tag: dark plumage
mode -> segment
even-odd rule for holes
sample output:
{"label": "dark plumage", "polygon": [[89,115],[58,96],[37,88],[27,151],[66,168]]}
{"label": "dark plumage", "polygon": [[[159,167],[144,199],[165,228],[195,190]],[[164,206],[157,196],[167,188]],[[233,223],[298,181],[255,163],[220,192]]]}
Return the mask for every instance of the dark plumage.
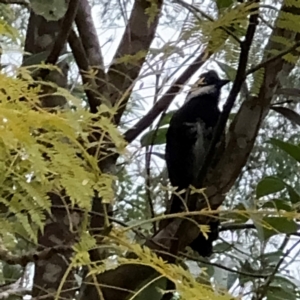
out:
{"label": "dark plumage", "polygon": [[[229,81],[227,80],[221,80],[215,71],[210,71],[201,75],[194,88],[189,94],[184,104],[173,116],[171,120],[166,139],[166,159],[169,178],[172,186],[177,187],[177,192],[187,188],[191,185],[194,185],[202,166],[213,136],[213,131],[218,121],[220,115],[220,111],[218,107],[221,87]],[[173,195],[169,213],[175,213],[185,210],[181,198],[184,198],[184,194],[180,197]],[[207,252],[200,255],[206,256]]]}

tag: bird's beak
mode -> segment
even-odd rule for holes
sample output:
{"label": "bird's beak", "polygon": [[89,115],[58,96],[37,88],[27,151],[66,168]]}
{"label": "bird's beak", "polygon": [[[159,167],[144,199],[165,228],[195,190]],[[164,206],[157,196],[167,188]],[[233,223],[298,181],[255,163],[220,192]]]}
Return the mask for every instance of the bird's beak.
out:
{"label": "bird's beak", "polygon": [[226,79],[222,79],[221,81],[220,79],[219,86],[222,87],[230,82],[230,80]]}
{"label": "bird's beak", "polygon": [[230,82],[230,80],[226,79],[221,79],[219,83],[219,87],[221,88],[222,87]]}

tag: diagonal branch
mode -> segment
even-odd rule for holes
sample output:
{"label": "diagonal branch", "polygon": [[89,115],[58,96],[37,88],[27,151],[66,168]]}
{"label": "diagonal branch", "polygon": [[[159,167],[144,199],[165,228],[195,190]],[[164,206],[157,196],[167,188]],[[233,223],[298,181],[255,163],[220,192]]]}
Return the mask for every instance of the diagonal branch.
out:
{"label": "diagonal branch", "polygon": [[203,257],[194,257],[190,255],[184,253],[180,253],[181,255],[182,256],[192,261],[196,261],[207,265],[214,266],[221,269],[244,276],[252,278],[268,278],[269,274],[258,274],[247,272],[232,269],[223,265],[219,263],[212,262],[202,258]]}
{"label": "diagonal branch", "polygon": [[[75,20],[78,30],[81,43],[84,49],[82,55],[84,55],[88,62],[88,65],[96,72],[96,76],[95,81],[98,87],[95,89],[100,90],[106,82],[106,76],[104,68],[104,65],[101,48],[95,26],[92,18],[92,14],[91,7],[88,0],[80,0],[77,14]],[[96,112],[96,107],[100,105],[100,99],[95,97],[88,97],[89,104],[92,111]],[[85,69],[84,69],[79,66],[82,70],[86,70]]]}
{"label": "diagonal branch", "polygon": [[180,91],[182,87],[198,70],[207,60],[212,54],[212,53],[205,49],[193,62],[179,77],[171,86],[166,92],[156,103],[144,117],[135,124],[132,128],[125,132],[124,136],[126,141],[129,143],[133,141],[140,133],[150,126],[157,117],[161,113],[168,108],[168,107],[177,95],[179,91]]}
{"label": "diagonal branch", "polygon": [[[65,46],[68,39],[68,37],[72,29],[72,27],[75,17],[77,13],[79,2],[81,0],[75,0],[71,2],[70,1],[68,8],[64,17],[61,23],[61,29],[58,34],[56,38],[53,46],[45,62],[46,64],[50,64],[55,65],[61,53]],[[41,69],[39,73],[40,78],[45,78],[50,73],[50,69]]]}
{"label": "diagonal branch", "polygon": [[[108,81],[105,87],[103,87],[102,92],[103,100],[108,99],[113,106],[117,106],[118,110],[115,116],[115,123],[118,124],[124,111],[134,84],[146,59],[146,55],[155,36],[156,31],[162,7],[163,0],[152,1],[144,0],[136,0],[133,7],[130,18],[115,56],[112,64],[108,71]],[[118,63],[118,59],[119,59],[125,56],[133,56],[133,62],[127,61]]]}
{"label": "diagonal branch", "polygon": [[0,260],[5,262],[10,265],[18,265],[25,266],[30,262],[35,262],[39,260],[46,260],[53,256],[55,254],[61,254],[67,252],[71,252],[73,247],[69,246],[64,246],[58,245],[60,246],[55,246],[44,249],[40,251],[34,252],[29,252],[25,254],[21,255],[16,255],[12,254],[8,251],[0,249]]}
{"label": "diagonal branch", "polygon": [[92,17],[92,13],[90,3],[86,0],[80,0],[77,14],[75,19],[76,25],[78,29],[79,35],[83,45],[88,60],[90,65],[94,67],[99,67],[99,74],[103,76],[104,70],[104,64],[100,46],[97,33],[94,24]]}
{"label": "diagonal branch", "polygon": [[79,69],[87,98],[89,103],[96,103],[98,100],[96,95],[93,91],[95,87],[95,83],[90,76],[88,76],[90,69],[89,61],[86,57],[85,49],[84,48],[81,41],[76,34],[74,30],[71,30],[68,40],[71,49],[76,62]]}
{"label": "diagonal branch", "polygon": [[80,0],[74,0],[69,3],[68,9],[64,17],[61,25],[61,29],[58,35],[51,51],[46,61],[46,64],[56,64],[57,61],[61,53],[71,31],[73,22],[77,13],[78,6]]}
{"label": "diagonal branch", "polygon": [[263,61],[254,67],[250,69],[246,72],[246,75],[249,75],[265,67],[269,64],[290,53],[297,49],[299,46],[300,48],[300,41],[297,41],[295,44],[288,48],[281,51],[276,55],[275,55],[268,59],[264,61]]}

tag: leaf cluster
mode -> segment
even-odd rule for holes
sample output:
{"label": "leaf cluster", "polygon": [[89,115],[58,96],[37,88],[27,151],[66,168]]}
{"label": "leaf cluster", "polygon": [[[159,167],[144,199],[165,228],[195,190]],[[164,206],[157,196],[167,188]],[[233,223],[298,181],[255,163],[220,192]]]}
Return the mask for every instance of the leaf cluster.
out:
{"label": "leaf cluster", "polygon": [[[97,146],[99,155],[108,142],[116,146],[110,149],[110,153],[123,151],[125,144],[118,130],[112,123],[113,112],[105,106],[99,107],[98,121],[94,122],[95,116],[77,106],[77,110],[57,110],[56,113],[52,113],[38,106],[40,86],[36,80],[32,86],[33,82],[28,73],[23,79],[10,77],[4,74],[0,74],[0,176],[1,183],[0,194],[0,202],[2,206],[2,215],[8,218],[1,218],[0,232],[4,235],[8,231],[14,233],[27,234],[32,240],[36,240],[36,229],[43,229],[46,212],[50,212],[51,204],[49,198],[49,192],[61,194],[64,190],[64,195],[72,205],[87,210],[91,210],[91,201],[96,190],[106,203],[111,203],[114,197],[112,186],[114,176],[104,173],[99,167],[98,156],[89,154],[89,149],[96,146],[87,138],[94,132],[100,133],[100,140]],[[64,89],[57,89],[57,94],[66,97],[72,104],[81,102]],[[107,154],[103,152],[102,159]],[[25,71],[21,70],[23,76]]]}

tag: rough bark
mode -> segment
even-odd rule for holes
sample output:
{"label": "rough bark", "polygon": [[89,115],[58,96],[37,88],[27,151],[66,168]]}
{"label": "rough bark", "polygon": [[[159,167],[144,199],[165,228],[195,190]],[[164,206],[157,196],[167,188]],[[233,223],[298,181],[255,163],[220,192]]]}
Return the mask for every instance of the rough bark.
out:
{"label": "rough bark", "polygon": [[[78,13],[75,19],[79,34],[82,45],[84,49],[84,52],[82,52],[83,58],[87,59],[89,65],[96,73],[95,84],[94,89],[101,93],[101,90],[106,83],[106,77],[100,43],[97,34],[92,17],[91,8],[90,3],[86,0],[81,0],[79,4]],[[94,99],[89,99],[90,107],[92,111],[100,104],[100,96],[92,98]],[[78,66],[81,70],[85,70],[79,64]],[[74,51],[72,50],[72,51],[74,55]]]}
{"label": "rough bark", "polygon": [[[63,283],[60,296],[69,299],[74,298],[75,292],[73,270],[63,279],[68,269],[72,251],[68,250],[63,253],[56,253],[46,259],[41,259],[37,261],[35,270],[34,283],[32,294],[33,297],[42,297],[45,299],[53,299],[56,294],[63,280]],[[64,27],[64,30],[69,30],[73,21],[69,19],[47,22],[43,17],[31,12],[27,31],[25,46],[25,51],[34,55],[44,51],[50,50],[50,55],[51,63],[55,63],[59,55],[66,50],[65,41],[62,40],[67,38],[68,32],[62,32],[62,26],[69,22],[68,28]],[[63,209],[51,208],[52,215],[47,217],[43,233],[39,231],[38,241],[40,249],[62,245],[67,245],[71,246],[75,243],[77,235],[76,230],[80,224],[80,215],[76,212],[68,211]],[[67,88],[67,81],[68,63],[62,62],[58,65],[61,69],[62,73],[55,71],[45,73],[45,80],[53,82],[61,87]],[[42,97],[41,106],[49,108],[65,106],[66,100],[63,96],[51,95],[56,90],[48,87],[43,87],[43,92],[49,94],[47,97]],[[60,194],[50,193],[49,196],[54,207],[63,207],[69,201],[64,197],[63,190]],[[74,14],[76,9],[73,5],[71,12]],[[59,43],[57,48],[57,40]],[[70,229],[72,225],[73,230]]]}

